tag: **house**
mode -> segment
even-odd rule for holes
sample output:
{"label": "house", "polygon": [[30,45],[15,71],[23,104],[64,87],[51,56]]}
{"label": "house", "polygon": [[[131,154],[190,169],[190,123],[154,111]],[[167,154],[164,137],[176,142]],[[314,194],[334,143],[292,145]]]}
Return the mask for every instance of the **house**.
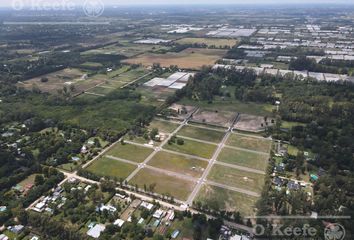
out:
{"label": "house", "polygon": [[173,221],[175,217],[175,214],[173,210],[169,210],[167,213],[166,219],[170,221]]}
{"label": "house", "polygon": [[101,205],[99,208],[99,209],[101,212],[105,210],[109,211],[110,212],[115,212],[118,210],[116,208],[111,205]]}
{"label": "house", "polygon": [[154,205],[150,203],[143,201],[140,206],[147,209],[147,210],[151,211]]}
{"label": "house", "polygon": [[115,222],[113,224],[119,227],[122,227],[125,222],[125,221],[121,219],[119,219],[115,220]]}
{"label": "house", "polygon": [[153,215],[153,217],[159,219],[164,216],[165,212],[163,210],[159,209],[158,210],[157,209]]}
{"label": "house", "polygon": [[105,225],[101,224],[96,224],[96,225],[87,231],[87,235],[97,239],[97,237],[98,239],[100,235],[105,229]]}
{"label": "house", "polygon": [[172,240],[173,239],[177,238],[180,232],[179,230],[175,230],[171,235]]}
{"label": "house", "polygon": [[0,212],[3,212],[7,210],[7,206],[0,206]]}
{"label": "house", "polygon": [[287,185],[288,189],[291,190],[299,190],[300,188],[300,184],[298,184],[298,182],[290,180]]}
{"label": "house", "polygon": [[17,225],[13,226],[9,226],[8,229],[9,230],[14,233],[17,234],[18,234],[24,230],[24,226],[22,225]]}
{"label": "house", "polygon": [[39,212],[43,212],[44,208],[46,204],[45,202],[40,202],[36,204],[33,208],[34,211]]}
{"label": "house", "polygon": [[237,234],[236,234],[232,236],[231,236],[229,240],[241,240],[242,238],[242,236]]}
{"label": "house", "polygon": [[0,240],[9,240],[9,238],[4,234],[0,234]]}

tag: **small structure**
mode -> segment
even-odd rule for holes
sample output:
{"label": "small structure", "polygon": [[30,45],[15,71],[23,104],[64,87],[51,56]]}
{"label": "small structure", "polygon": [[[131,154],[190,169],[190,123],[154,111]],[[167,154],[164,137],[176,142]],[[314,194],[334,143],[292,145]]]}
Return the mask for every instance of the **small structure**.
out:
{"label": "small structure", "polygon": [[165,212],[161,209],[159,209],[155,211],[153,215],[153,217],[159,219],[164,216]]}
{"label": "small structure", "polygon": [[9,240],[9,238],[4,234],[0,234],[0,240]]}
{"label": "small structure", "polygon": [[122,227],[125,222],[125,221],[121,219],[119,219],[115,220],[115,222],[113,224],[119,227]]}
{"label": "small structure", "polygon": [[91,236],[92,237],[97,239],[97,237],[98,239],[100,235],[105,229],[105,225],[101,224],[96,224],[95,226],[87,231],[87,235]]}
{"label": "small structure", "polygon": [[143,201],[140,206],[150,211],[151,211],[154,205],[150,203]]}

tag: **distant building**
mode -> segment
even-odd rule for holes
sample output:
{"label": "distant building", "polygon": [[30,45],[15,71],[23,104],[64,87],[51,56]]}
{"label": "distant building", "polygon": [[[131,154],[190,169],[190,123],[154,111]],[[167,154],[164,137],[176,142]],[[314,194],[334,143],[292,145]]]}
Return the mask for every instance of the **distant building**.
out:
{"label": "distant building", "polygon": [[96,225],[87,231],[87,235],[97,239],[98,238],[99,238],[101,233],[105,230],[105,225],[101,224],[96,224]]}

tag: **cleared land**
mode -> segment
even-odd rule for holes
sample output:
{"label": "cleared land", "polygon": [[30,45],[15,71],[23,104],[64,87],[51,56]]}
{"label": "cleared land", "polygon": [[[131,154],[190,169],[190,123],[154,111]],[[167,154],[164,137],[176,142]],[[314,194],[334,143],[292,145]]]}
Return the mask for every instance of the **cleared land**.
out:
{"label": "cleared land", "polygon": [[265,153],[269,153],[271,146],[271,141],[266,139],[256,138],[245,136],[238,134],[231,134],[226,144],[230,146],[232,146],[246,149],[250,150],[263,152]]}
{"label": "cleared land", "polygon": [[236,114],[234,112],[220,111],[214,110],[214,111],[203,109],[202,109],[193,115],[193,116],[192,120],[200,123],[204,123],[218,126],[227,127],[232,123],[233,118]]}
{"label": "cleared land", "polygon": [[156,167],[179,173],[184,174],[195,177],[200,177],[208,164],[208,162],[192,158],[166,152],[161,151],[157,153],[149,163],[149,165]]}
{"label": "cleared land", "polygon": [[129,164],[110,159],[103,157],[93,162],[86,170],[87,170],[99,176],[117,177],[118,179],[122,178],[123,179],[127,178],[130,174],[132,172],[135,170],[136,166]]}
{"label": "cleared land", "polygon": [[219,143],[222,139],[225,134],[224,132],[210,130],[191,126],[192,125],[187,125],[189,126],[184,126],[177,134],[177,135],[184,136],[188,137],[202,140],[212,142]]}
{"label": "cleared land", "polygon": [[230,186],[244,189],[257,192],[261,192],[264,184],[264,175],[243,171],[236,169],[218,165],[214,165],[211,171],[208,176],[208,179],[212,181]]}
{"label": "cleared land", "polygon": [[167,194],[181,200],[186,200],[189,195],[192,191],[195,185],[195,183],[164,174],[159,173],[155,171],[145,168],[140,171],[129,183],[133,185],[137,184],[141,188],[143,188],[144,184],[148,187],[155,184],[154,191],[160,194]]}
{"label": "cleared land", "polygon": [[256,132],[264,131],[266,126],[272,126],[273,124],[271,123],[272,119],[267,119],[267,121],[266,123],[264,117],[260,116],[251,115],[247,114],[240,114],[240,117],[238,121],[235,125],[234,127],[235,129],[243,131]]}
{"label": "cleared land", "polygon": [[224,46],[231,47],[232,47],[237,44],[237,40],[231,39],[225,39],[207,38],[184,38],[176,41],[177,43],[182,44],[201,44],[209,46],[222,47],[226,47]]}
{"label": "cleared land", "polygon": [[226,147],[225,147],[219,155],[218,157],[218,161],[237,165],[242,166],[248,167],[264,171],[266,170],[268,162],[268,156],[263,154],[258,154],[256,153],[239,150],[233,149]]}
{"label": "cleared land", "polygon": [[204,65],[213,65],[217,60],[221,58],[226,54],[226,50],[214,49],[203,49],[189,48],[177,53],[168,52],[170,53],[162,54],[146,53],[130,59],[124,60],[124,62],[132,64],[141,64],[145,66],[151,66],[155,63],[159,63],[163,67],[168,67],[172,65],[176,65],[180,68],[189,69],[200,69]]}
{"label": "cleared land", "polygon": [[30,90],[35,87],[44,92],[53,93],[57,93],[58,90],[62,90],[66,86],[68,90],[72,84],[75,87],[73,92],[77,93],[81,92],[102,82],[102,79],[98,79],[87,77],[86,73],[80,69],[72,68],[67,68],[65,69],[51,73],[27,80],[18,84],[19,87],[23,87]]}
{"label": "cleared land", "polygon": [[210,159],[215,151],[217,146],[215,145],[203,143],[187,139],[182,139],[184,140],[184,144],[183,145],[179,145],[176,143],[168,144],[164,145],[164,148],[170,150],[182,153],[187,154],[193,155],[205,158]]}
{"label": "cleared land", "polygon": [[171,122],[163,121],[156,119],[155,119],[150,123],[149,128],[151,129],[156,128],[160,131],[162,132],[169,133],[173,132],[179,125],[179,124]]}
{"label": "cleared land", "polygon": [[253,215],[254,211],[253,209],[256,203],[257,198],[249,195],[229,190],[213,186],[208,185],[204,185],[200,191],[195,201],[200,202],[204,205],[207,205],[209,208],[214,209],[235,212],[233,211],[238,211],[244,216]]}
{"label": "cleared land", "polygon": [[105,154],[107,155],[111,155],[120,158],[133,161],[139,163],[144,161],[153,151],[153,149],[149,148],[147,148],[131,144],[122,144],[118,143]]}

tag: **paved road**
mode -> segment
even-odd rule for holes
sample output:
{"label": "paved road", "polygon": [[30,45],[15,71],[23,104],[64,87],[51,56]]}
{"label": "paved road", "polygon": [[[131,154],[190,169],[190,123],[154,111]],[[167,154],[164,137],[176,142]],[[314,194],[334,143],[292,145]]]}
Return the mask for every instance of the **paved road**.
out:
{"label": "paved road", "polygon": [[214,164],[215,163],[218,156],[222,150],[228,138],[232,131],[232,127],[238,119],[240,115],[236,115],[236,116],[232,122],[228,130],[224,136],[221,142],[218,146],[218,147],[214,153],[213,157],[212,157],[200,180],[188,198],[187,202],[185,203],[190,206],[191,206],[194,200],[201,188],[204,183],[205,183],[206,179]]}
{"label": "paved road", "polygon": [[218,183],[208,180],[207,180],[204,182],[210,185],[226,189],[233,191],[234,191],[246,194],[252,196],[256,197],[260,197],[260,194],[255,192],[239,188],[230,186],[228,185]]}

